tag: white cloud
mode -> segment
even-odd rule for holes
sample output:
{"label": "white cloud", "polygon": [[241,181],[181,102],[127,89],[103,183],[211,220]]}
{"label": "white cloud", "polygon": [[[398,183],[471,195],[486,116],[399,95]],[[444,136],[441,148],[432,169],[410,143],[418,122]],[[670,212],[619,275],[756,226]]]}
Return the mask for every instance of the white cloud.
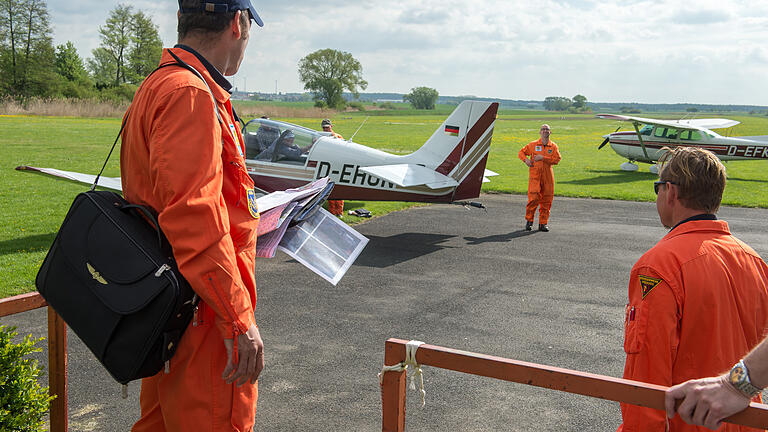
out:
{"label": "white cloud", "polygon": [[[390,1],[358,0],[295,1],[253,0],[266,26],[254,29],[244,63],[234,83],[241,88],[247,79],[248,90],[274,91],[276,80],[280,91],[303,91],[296,70],[300,58],[317,49],[332,48],[352,53],[361,62],[370,91],[406,92],[414,86],[427,85],[447,95],[469,94],[512,99],[540,99],[553,95],[573,96],[579,92],[596,101],[674,102],[768,104],[768,86],[754,84],[762,82],[768,55],[763,42],[768,39],[768,4],[762,0],[700,0],[684,3],[674,0],[543,0],[535,2],[520,0],[476,0],[472,2],[453,0]],[[49,0],[49,8],[56,44],[72,40],[85,58],[99,45],[98,28],[118,2],[87,0]],[[176,1],[136,0],[130,5],[149,14],[160,29],[161,36],[167,47],[175,44]]]}

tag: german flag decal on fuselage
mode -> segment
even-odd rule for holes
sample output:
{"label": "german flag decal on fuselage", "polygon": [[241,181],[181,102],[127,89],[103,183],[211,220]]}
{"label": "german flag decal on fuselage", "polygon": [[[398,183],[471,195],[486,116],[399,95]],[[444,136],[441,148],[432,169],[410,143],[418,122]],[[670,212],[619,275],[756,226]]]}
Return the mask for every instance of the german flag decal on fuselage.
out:
{"label": "german flag decal on fuselage", "polygon": [[641,286],[642,296],[643,300],[651,291],[653,289],[658,285],[659,285],[662,279],[656,278],[652,278],[647,276],[639,275],[639,281]]}
{"label": "german flag decal on fuselage", "polygon": [[452,126],[446,125],[444,130],[446,134],[453,136],[458,136],[461,129],[457,126]]}

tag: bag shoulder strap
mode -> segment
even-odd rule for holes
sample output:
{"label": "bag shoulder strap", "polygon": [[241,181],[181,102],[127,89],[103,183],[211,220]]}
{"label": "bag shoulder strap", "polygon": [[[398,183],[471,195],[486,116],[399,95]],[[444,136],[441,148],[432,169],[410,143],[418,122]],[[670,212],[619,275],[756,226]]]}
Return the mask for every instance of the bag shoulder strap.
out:
{"label": "bag shoulder strap", "polygon": [[[198,71],[192,66],[182,60],[169,49],[165,50],[174,58],[175,62],[168,63],[160,65],[148,75],[142,83],[142,87],[149,77],[162,68],[173,66],[178,66],[187,69],[202,80],[213,100],[216,115],[219,122],[223,126],[224,122],[214,95],[209,85],[200,72]],[[129,106],[118,133],[101,169],[97,175],[94,182],[91,187],[90,191],[94,191],[103,172],[110,158],[123,131],[131,111],[131,106]]]}

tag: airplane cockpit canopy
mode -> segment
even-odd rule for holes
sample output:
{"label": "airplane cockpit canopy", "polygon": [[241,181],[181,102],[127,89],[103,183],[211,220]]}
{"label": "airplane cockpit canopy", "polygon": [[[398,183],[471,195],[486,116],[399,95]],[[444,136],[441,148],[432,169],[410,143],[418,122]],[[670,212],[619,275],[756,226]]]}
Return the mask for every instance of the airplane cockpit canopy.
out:
{"label": "airplane cockpit canopy", "polygon": [[307,156],[313,144],[320,138],[327,134],[295,125],[263,118],[257,118],[247,122],[243,129],[243,135],[245,139],[246,151],[246,159],[302,165],[306,162]]}

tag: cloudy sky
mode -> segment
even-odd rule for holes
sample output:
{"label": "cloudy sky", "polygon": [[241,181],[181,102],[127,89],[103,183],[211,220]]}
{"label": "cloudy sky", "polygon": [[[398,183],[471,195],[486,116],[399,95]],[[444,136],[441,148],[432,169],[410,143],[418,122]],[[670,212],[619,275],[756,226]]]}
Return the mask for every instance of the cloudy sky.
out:
{"label": "cloudy sky", "polygon": [[[741,104],[768,105],[768,0],[633,0],[613,1],[591,0],[407,0],[393,1],[368,0],[251,0],[265,23],[263,28],[254,27],[244,63],[233,81],[237,88],[265,92],[303,92],[296,69],[300,58],[318,49],[331,48],[349,52],[361,62],[369,92],[407,92],[415,86],[435,87],[442,95],[472,95],[482,97],[543,100],[547,96],[585,95],[590,101],[613,102]],[[118,1],[109,0],[47,0],[56,45],[71,40],[85,59],[99,44],[98,30]],[[176,43],[176,0],[135,0],[127,3],[151,16],[166,47]]]}

